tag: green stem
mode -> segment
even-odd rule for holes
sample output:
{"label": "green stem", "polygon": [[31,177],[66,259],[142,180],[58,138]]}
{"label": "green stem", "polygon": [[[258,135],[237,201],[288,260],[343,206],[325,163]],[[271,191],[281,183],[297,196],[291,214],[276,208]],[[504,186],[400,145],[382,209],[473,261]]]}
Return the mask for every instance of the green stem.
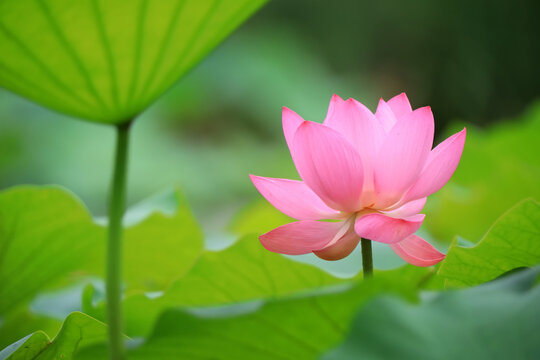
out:
{"label": "green stem", "polygon": [[368,278],[373,276],[373,264],[372,249],[372,245],[371,240],[361,238],[362,261],[363,269],[363,274],[364,278]]}
{"label": "green stem", "polygon": [[124,356],[121,301],[122,291],[122,277],[121,273],[122,265],[122,235],[123,231],[122,220],[125,209],[126,195],[126,181],[128,150],[129,130],[132,121],[117,126],[116,151],[115,155],[114,170],[109,201],[109,215],[108,234],[106,287],[107,297],[107,314],[109,329],[109,352],[111,360],[122,360]]}

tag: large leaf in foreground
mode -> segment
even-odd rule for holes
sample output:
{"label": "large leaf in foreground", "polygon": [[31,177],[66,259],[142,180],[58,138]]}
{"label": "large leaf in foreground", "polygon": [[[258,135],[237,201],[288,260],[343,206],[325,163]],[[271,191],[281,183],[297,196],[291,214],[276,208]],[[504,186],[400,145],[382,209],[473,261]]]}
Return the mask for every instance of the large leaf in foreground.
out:
{"label": "large leaf in foreground", "polygon": [[102,229],[93,223],[90,215],[82,203],[71,194],[62,189],[53,187],[17,187],[0,192],[0,315],[12,310],[19,303],[30,300],[37,292],[53,284],[60,278],[80,268],[82,261],[94,253],[94,247],[99,244],[99,240],[103,235]]}
{"label": "large leaf in foreground", "polygon": [[379,298],[362,308],[355,320],[352,330],[344,344],[323,358],[328,360],[369,359],[475,359],[540,359],[540,321],[540,286],[531,288],[539,272],[537,267],[499,280],[470,289],[441,293],[435,298],[420,305],[413,305],[394,298]]}
{"label": "large leaf in foreground", "polygon": [[[125,220],[131,220],[127,225],[124,235],[123,264],[123,277],[126,287],[126,292],[135,291],[161,291],[166,289],[176,280],[188,272],[202,254],[203,246],[203,236],[202,231],[191,211],[183,194],[178,190],[171,190],[157,196],[152,197],[129,209]],[[102,271],[105,266],[102,256],[94,265],[98,265],[95,271]],[[162,202],[166,202],[164,210]],[[105,254],[105,248],[100,252]]]}
{"label": "large leaf in foreground", "polygon": [[241,23],[263,4],[265,0],[225,0],[221,1],[177,0],[159,1],[137,0],[91,0],[79,1],[57,0],[43,1],[21,0],[5,0],[0,3],[0,47],[5,55],[0,58],[0,85],[46,106],[81,118],[104,123],[119,123],[130,119],[142,111],[167,89],[182,75],[201,60]]}
{"label": "large leaf in foreground", "polygon": [[497,220],[482,240],[475,246],[471,248],[460,247],[455,240],[450,248],[446,258],[440,267],[438,275],[445,278],[445,286],[454,287],[473,286],[493,279],[510,270],[520,267],[529,267],[540,263],[540,204],[533,200],[526,200],[511,209]]}
{"label": "large leaf in foreground", "polygon": [[[28,187],[10,188],[0,193],[0,315],[12,310],[17,305],[32,299],[37,293],[55,285],[70,274],[84,275],[99,275],[104,272],[105,238],[105,229],[95,223],[84,206],[75,196],[63,189],[52,187]],[[180,192],[174,192],[167,197],[172,203],[172,209],[168,214],[152,213],[127,229],[124,244],[125,281],[127,290],[153,291],[166,289],[171,283],[190,269],[202,252],[202,233]],[[72,282],[77,277],[71,277]]]}
{"label": "large leaf in foreground", "polygon": [[[390,293],[416,301],[418,285],[429,272],[427,269],[406,267],[399,270],[378,273],[377,278],[360,282],[355,287],[329,287],[326,293],[304,295],[299,297],[261,302],[239,304],[234,307],[184,310],[169,310],[161,316],[152,333],[140,346],[130,350],[128,354],[130,359],[295,359],[311,359],[338,344],[346,332],[353,315],[365,302],[381,293]],[[103,345],[84,350],[78,359],[96,359],[105,354]]]}
{"label": "large leaf in foreground", "polygon": [[[128,336],[138,336],[147,333],[158,315],[167,308],[193,306],[223,306],[251,300],[278,298],[319,290],[327,286],[352,281],[335,277],[322,270],[311,265],[299,263],[277,254],[269,252],[261,246],[256,236],[247,235],[227,249],[219,251],[206,250],[198,261],[188,273],[177,281],[161,296],[152,298],[143,293],[127,297],[124,302],[126,329]],[[94,309],[90,303],[90,294],[86,294],[86,311],[99,319],[104,319],[104,303]]]}

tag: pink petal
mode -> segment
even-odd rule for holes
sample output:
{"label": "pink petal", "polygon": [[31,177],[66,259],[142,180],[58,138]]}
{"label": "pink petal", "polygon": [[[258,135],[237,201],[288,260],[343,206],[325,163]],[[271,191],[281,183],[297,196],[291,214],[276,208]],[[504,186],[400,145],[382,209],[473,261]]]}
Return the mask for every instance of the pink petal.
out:
{"label": "pink petal", "polygon": [[292,152],[291,148],[292,140],[297,129],[302,123],[305,120],[293,111],[283,106],[282,113],[282,124],[285,138],[288,146],[291,152]]}
{"label": "pink petal", "polygon": [[380,211],[388,216],[396,218],[403,218],[415,215],[421,211],[425,205],[427,198],[428,197],[424,197],[416,200],[410,201],[404,204],[399,207],[389,211]]}
{"label": "pink petal", "polygon": [[361,158],[352,145],[338,132],[322,124],[306,121],[297,130],[293,141],[292,152],[294,162],[301,177],[308,186],[328,205],[334,209],[346,212],[355,212],[361,208],[361,199],[363,180],[363,170]]}
{"label": "pink petal", "polygon": [[404,197],[404,200],[408,201],[424,197],[433,194],[442,188],[449,180],[455,171],[459,163],[463,151],[466,135],[465,127],[463,130],[449,137],[430,152],[425,166],[416,182]]}
{"label": "pink petal", "polygon": [[331,100],[327,116],[324,122],[325,125],[341,133],[350,143],[354,145],[359,152],[361,156],[367,153],[376,153],[384,135],[383,129],[373,113],[365,106],[352,98],[344,102],[339,96],[334,95]]}
{"label": "pink petal", "polygon": [[425,215],[421,214],[416,215],[402,219],[394,218],[377,213],[371,213],[358,218],[355,223],[355,232],[361,237],[371,240],[389,244],[397,243],[401,241],[418,230],[423,222]]}
{"label": "pink petal", "polygon": [[334,93],[330,101],[328,110],[327,115],[323,123],[327,124],[332,121],[331,119],[336,117],[338,113],[340,113],[339,107],[344,105],[345,101],[338,95]]}
{"label": "pink petal", "polygon": [[375,187],[377,195],[376,208],[383,209],[397,202],[414,183],[423,167],[430,152],[433,140],[434,128],[434,121],[430,107],[424,107],[414,111],[405,118],[395,124],[382,145],[375,163]]}
{"label": "pink petal", "polygon": [[390,99],[387,103],[391,109],[395,116],[398,121],[406,116],[412,112],[412,108],[408,99],[405,93],[402,93]]}
{"label": "pink petal", "polygon": [[330,219],[339,217],[340,213],[330,208],[306,185],[300,181],[284,179],[269,178],[250,175],[251,180],[257,189],[276,209],[293,218],[301,220],[309,220]]}
{"label": "pink petal", "polygon": [[404,260],[412,265],[425,267],[435,265],[444,259],[445,255],[440,252],[427,242],[417,235],[412,235],[398,243],[390,245],[394,252]]}
{"label": "pink petal", "polygon": [[363,202],[364,206],[368,206],[374,202],[373,167],[373,163],[384,138],[385,134],[382,126],[373,113],[364,105],[353,99],[349,99],[344,102],[339,96],[334,95],[330,103],[328,114],[324,122],[325,125],[337,131],[345,137],[356,149],[359,152],[364,170],[364,195],[366,195]]}
{"label": "pink petal", "polygon": [[396,123],[397,119],[393,112],[391,107],[381,98],[378,105],[375,115],[382,125],[386,133],[388,133]]}
{"label": "pink petal", "polygon": [[314,250],[314,254],[320,258],[331,261],[339,260],[349,255],[356,247],[360,241],[360,237],[353,231],[349,231],[333,244],[332,245],[328,245],[321,250],[315,251]]}
{"label": "pink petal", "polygon": [[297,255],[309,253],[313,251],[319,250],[332,241],[334,237],[341,227],[342,223],[338,222],[322,222],[310,220],[303,220],[296,222],[290,223],[279,227],[259,237],[261,243],[267,250],[278,253],[290,255]]}

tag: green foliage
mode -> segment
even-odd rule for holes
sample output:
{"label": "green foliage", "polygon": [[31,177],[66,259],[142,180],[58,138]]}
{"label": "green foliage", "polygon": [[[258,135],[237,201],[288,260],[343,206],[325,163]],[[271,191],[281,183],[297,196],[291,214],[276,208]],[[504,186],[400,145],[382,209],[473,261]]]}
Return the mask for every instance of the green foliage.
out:
{"label": "green foliage", "polygon": [[469,127],[464,152],[458,168],[451,181],[435,195],[429,197],[426,208],[427,216],[424,224],[435,237],[442,241],[450,241],[455,235],[459,235],[473,242],[477,242],[495,220],[505,211],[518,202],[529,197],[540,199],[540,151],[538,151],[538,135],[540,131],[540,104],[536,103],[521,117],[497,125],[486,130],[482,130]]}
{"label": "green foliage", "polygon": [[328,360],[369,359],[491,359],[537,359],[540,355],[538,336],[540,332],[540,286],[532,286],[540,271],[536,268],[506,277],[491,283],[469,289],[442,293],[418,305],[412,305],[395,298],[382,297],[373,301],[361,309],[354,321],[353,327],[344,344],[323,358]]}
{"label": "green foliage", "polygon": [[[206,250],[190,271],[178,280],[161,296],[152,298],[143,293],[135,294],[126,298],[124,302],[126,331],[129,336],[138,336],[147,334],[160,312],[168,308],[182,306],[224,306],[252,300],[279,298],[313,291],[332,285],[349,282],[352,280],[337,278],[311,265],[302,264],[265,250],[254,235],[246,235],[230,247],[219,252]],[[104,303],[96,307],[92,306],[92,292],[88,292],[85,297],[85,311],[100,319],[104,319]]]}
{"label": "green foliage", "polygon": [[[272,359],[279,358],[296,359],[311,358],[325,351],[338,343],[346,331],[352,315],[362,304],[381,293],[392,293],[410,300],[416,300],[416,288],[429,272],[425,269],[406,267],[399,270],[381,273],[376,280],[363,282],[353,286],[329,288],[323,293],[271,300],[264,304],[260,302],[236,305],[236,310],[229,308],[197,308],[167,311],[160,318],[151,334],[143,344],[131,346],[128,355],[130,359],[155,359],[214,358],[218,359],[233,358],[249,358]],[[62,329],[51,346],[47,349],[48,353],[58,355],[58,349],[64,349],[62,354],[69,360],[69,354],[73,353],[72,344],[74,338],[83,341],[75,359],[93,359],[106,357],[106,348],[101,340],[103,325],[99,322],[77,312],[68,317]],[[75,319],[82,337],[77,337],[80,332],[73,332]],[[32,359],[30,356],[21,359]]]}
{"label": "green foliage", "polygon": [[196,315],[177,310],[167,312],[161,317],[152,333],[144,344],[130,353],[130,359],[149,359],[214,358],[221,359],[232,358],[247,359],[251,358],[264,359],[307,359],[314,358],[338,343],[346,332],[352,315],[360,306],[373,297],[384,292],[415,299],[417,285],[426,273],[426,269],[416,269],[407,268],[385,274],[379,274],[379,278],[374,281],[362,282],[348,291],[322,294],[270,301],[256,311],[233,317],[210,317],[203,312]]}
{"label": "green foliage", "polygon": [[26,335],[33,333],[39,330],[44,332],[47,334],[56,334],[59,330],[65,317],[58,319],[54,319],[50,317],[33,313],[35,312],[23,305],[16,310],[12,310],[1,318],[2,322],[0,325],[0,349],[4,348],[20,339]]}
{"label": "green foliage", "polygon": [[[455,339],[462,341],[458,319],[474,318],[473,313],[479,313],[477,319],[464,322],[466,338],[476,339],[470,332],[490,319],[498,319],[486,339],[515,347],[517,335],[501,340],[501,324],[508,323],[515,334],[522,334],[525,328],[538,331],[527,319],[533,319],[537,310],[532,304],[539,301],[540,293],[528,285],[523,288],[510,275],[504,284],[498,281],[492,286],[435,295],[435,299],[416,306],[379,296],[393,294],[412,302],[418,301],[419,290],[430,281],[454,280],[466,273],[471,273],[472,282],[460,284],[471,285],[490,280],[507,270],[540,262],[536,256],[539,235],[536,228],[539,205],[530,199],[513,208],[496,223],[480,244],[470,250],[452,246],[437,277],[433,270],[408,266],[397,270],[377,272],[372,280],[362,281],[358,277],[346,279],[336,277],[319,268],[264,250],[254,234],[244,235],[230,247],[220,251],[201,250],[201,233],[180,192],[169,192],[133,208],[126,217],[130,225],[126,239],[126,254],[132,244],[142,251],[141,270],[130,273],[124,307],[126,336],[145,337],[144,342],[130,344],[129,356],[134,359],[185,358],[282,358],[299,359],[317,357],[338,345],[347,335],[354,315],[360,310],[361,324],[368,324],[378,334],[385,333],[391,320],[397,323],[390,328],[401,333],[399,346],[407,348],[407,338],[426,342],[432,340],[431,334],[438,334],[437,339]],[[88,359],[102,358],[105,354],[104,329],[99,320],[104,318],[104,305],[94,288],[88,286],[83,297],[83,309],[90,315],[70,315],[52,344],[44,348],[41,356],[55,356],[61,353],[65,358]],[[44,206],[35,201],[32,207],[14,199],[36,198],[66,204],[53,213],[57,219],[70,219],[64,211],[101,231],[78,201],[61,189],[51,188],[17,188],[0,193],[0,210],[14,209],[17,205],[33,210],[27,212],[28,219],[36,219]],[[263,225],[288,219],[267,217],[267,207],[255,208],[236,218],[233,228],[239,233],[252,231],[259,220]],[[39,346],[42,334],[21,340],[4,351],[22,359],[34,359],[24,352]],[[22,311],[20,317],[15,317],[8,323],[13,324],[17,319],[34,321],[35,327],[24,327],[25,331],[37,332],[39,323],[53,333],[54,325],[38,317],[33,318]],[[476,265],[463,253],[475,251],[474,258],[494,264],[497,269],[481,264],[489,276],[471,269]],[[81,256],[78,271],[97,273]],[[524,345],[520,351],[537,351],[526,337],[521,336]],[[146,266],[168,269],[163,277],[152,268],[144,278]],[[377,351],[379,343],[372,340],[371,347],[362,347],[361,351]],[[163,249],[153,244],[156,237],[168,245]],[[510,246],[500,252],[500,244],[511,238]],[[346,345],[341,351],[356,353],[356,348]],[[377,336],[381,343],[396,336]],[[137,268],[134,250],[130,266]],[[74,341],[81,341],[77,351],[73,345]],[[443,340],[439,340],[440,346],[450,346]],[[175,238],[176,233],[192,234]],[[434,326],[445,330],[438,333],[434,331]],[[510,312],[513,303],[517,304],[515,312]],[[62,232],[58,230],[56,238],[61,239]],[[172,271],[176,261],[178,272]],[[159,293],[147,293],[155,290],[163,290]],[[448,322],[454,313],[457,317]],[[410,349],[413,358],[417,353]]]}
{"label": "green foliage", "polygon": [[50,340],[48,336],[42,331],[38,331],[29,335],[10,345],[0,352],[0,360],[19,360],[32,359],[36,358],[39,353],[45,348],[49,345]]}
{"label": "green foliage", "polygon": [[90,215],[81,202],[65,190],[55,187],[16,187],[0,193],[0,212],[1,216],[0,233],[0,315],[13,310],[17,305],[29,301],[38,291],[45,290],[70,273],[80,269],[81,262],[93,257],[103,235],[103,229],[93,223]]}
{"label": "green foliage", "polygon": [[72,359],[77,350],[97,343],[101,343],[107,338],[106,325],[80,312],[74,312],[66,318],[60,331],[51,343],[49,339],[43,332],[38,332],[34,333],[5,349],[7,358],[1,357],[4,353],[0,353],[0,359],[13,360],[39,360]]}
{"label": "green foliage", "polygon": [[[86,276],[104,274],[104,245],[105,229],[95,223],[82,203],[70,193],[58,187],[27,187],[10,188],[0,193],[0,212],[2,221],[0,225],[0,315],[5,317],[0,330],[0,336],[10,328],[9,338],[32,327],[36,330],[51,323],[45,319],[33,317],[20,309],[39,292],[50,290],[54,287],[73,283]],[[166,193],[167,212],[154,212],[156,204],[146,203],[134,209],[132,219],[137,223],[127,228],[124,244],[124,262],[126,290],[132,292],[164,290],[191,268],[202,252],[202,232],[180,192]],[[29,326],[19,326],[21,321]],[[4,343],[3,336],[0,343]]]}
{"label": "green foliage", "polygon": [[[194,264],[201,254],[203,246],[203,237],[202,232],[181,192],[177,190],[166,193],[162,199],[168,202],[169,213],[164,213],[154,208],[154,203],[144,204],[133,210],[143,212],[141,221],[127,228],[124,235],[123,266],[123,277],[127,287],[126,291],[160,291],[166,289],[178,278],[185,274]],[[104,263],[98,262],[100,271],[105,267]]]}
{"label": "green foliage", "polygon": [[262,234],[284,224],[295,221],[295,220],[285,215],[277,210],[264,199],[258,199],[258,200],[248,205],[237,214],[230,226],[231,231],[237,234],[247,234],[251,233]]}
{"label": "green foliage", "polygon": [[9,0],[0,2],[0,48],[11,56],[4,56],[0,61],[0,85],[53,109],[78,117],[98,122],[117,124],[128,120],[140,113],[187,71],[199,62],[243,21],[263,4],[265,0],[227,0],[223,1],[171,0],[167,1],[129,0],[107,1],[103,0],[80,1],[55,0],[51,1]]}
{"label": "green foliage", "polygon": [[534,266],[540,262],[540,204],[533,200],[526,200],[511,209],[497,220],[482,240],[475,246],[471,248],[460,247],[455,240],[449,250],[446,258],[439,270],[439,275],[445,278],[445,285],[452,287],[474,286],[489,281],[514,268]]}

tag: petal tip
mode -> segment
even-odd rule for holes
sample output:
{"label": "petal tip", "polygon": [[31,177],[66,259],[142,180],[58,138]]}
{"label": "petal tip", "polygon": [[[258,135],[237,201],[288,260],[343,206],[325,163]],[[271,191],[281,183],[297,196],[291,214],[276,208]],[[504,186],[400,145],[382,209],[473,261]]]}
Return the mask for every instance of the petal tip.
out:
{"label": "petal tip", "polygon": [[282,113],[293,112],[291,109],[285,106],[283,106],[282,109]]}

